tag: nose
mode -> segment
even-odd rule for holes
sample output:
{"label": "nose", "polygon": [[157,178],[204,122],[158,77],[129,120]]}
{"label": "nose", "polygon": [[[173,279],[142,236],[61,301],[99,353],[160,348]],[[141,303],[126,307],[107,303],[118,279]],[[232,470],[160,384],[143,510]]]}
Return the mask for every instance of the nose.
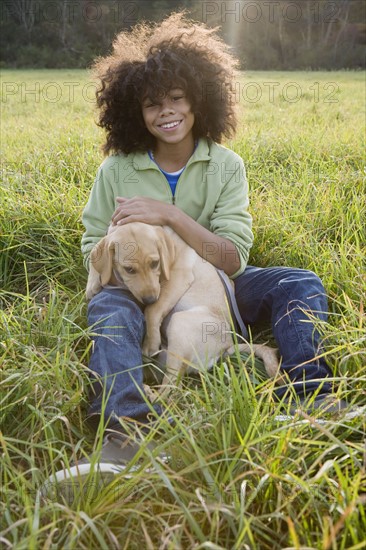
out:
{"label": "nose", "polygon": [[157,297],[155,296],[145,296],[147,297],[143,297],[142,300],[143,304],[146,305],[153,304],[155,301],[156,303]]}
{"label": "nose", "polygon": [[166,116],[172,113],[174,113],[174,108],[172,103],[169,98],[165,98],[162,100],[161,107],[161,114],[162,116]]}

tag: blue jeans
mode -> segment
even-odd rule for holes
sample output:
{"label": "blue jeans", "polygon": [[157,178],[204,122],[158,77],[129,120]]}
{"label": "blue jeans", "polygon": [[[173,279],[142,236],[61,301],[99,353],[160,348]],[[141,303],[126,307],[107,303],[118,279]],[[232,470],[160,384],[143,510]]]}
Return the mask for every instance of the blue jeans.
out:
{"label": "blue jeans", "polygon": [[287,391],[293,389],[299,397],[304,397],[316,391],[320,393],[330,393],[332,389],[331,384],[323,380],[333,374],[323,357],[317,358],[321,350],[320,335],[312,320],[316,318],[323,322],[327,320],[328,305],[325,290],[319,277],[311,271],[284,267],[262,268],[248,266],[242,275],[235,279],[235,293],[240,315],[246,325],[254,325],[259,322],[269,321],[282,359],[281,367],[286,373],[291,381],[291,388],[284,386],[277,389],[275,394],[281,399]]}
{"label": "blue jeans", "polygon": [[[141,348],[145,330],[145,321],[142,309],[134,297],[129,291],[116,288],[104,289],[91,299],[88,308],[88,324],[92,331],[93,337],[93,349],[89,365],[90,370],[94,373],[92,391],[90,397],[89,418],[94,424],[98,423],[103,404],[104,410],[104,420],[109,426],[118,425],[118,417],[122,416],[136,420],[144,423],[152,412],[150,406],[143,400],[143,360]],[[162,411],[158,405],[153,405],[158,416]]]}
{"label": "blue jeans", "polygon": [[[269,321],[282,358],[282,368],[288,375],[293,388],[300,397],[318,391],[325,393],[332,391],[330,383],[323,380],[332,374],[323,358],[317,359],[320,343],[320,336],[311,319],[311,315],[323,321],[327,320],[327,301],[324,288],[319,278],[312,271],[290,268],[259,268],[248,266],[242,275],[235,279],[235,292],[239,310],[245,325],[254,325],[258,322]],[[142,397],[143,389],[143,360],[141,350],[145,330],[144,313],[130,292],[116,288],[104,289],[90,301],[88,309],[88,323],[93,333],[93,349],[89,366],[95,375],[89,413],[100,417],[103,399],[105,403],[105,421],[112,425],[121,416],[145,422],[151,410]],[[289,388],[284,386],[277,389],[277,395],[280,399]],[[158,416],[162,412],[158,404],[153,406]]]}

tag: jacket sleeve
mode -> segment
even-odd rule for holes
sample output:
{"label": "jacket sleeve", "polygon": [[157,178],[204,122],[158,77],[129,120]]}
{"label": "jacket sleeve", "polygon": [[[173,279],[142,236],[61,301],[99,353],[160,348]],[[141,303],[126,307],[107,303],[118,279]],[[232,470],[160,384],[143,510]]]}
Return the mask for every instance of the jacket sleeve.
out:
{"label": "jacket sleeve", "polygon": [[249,206],[248,185],[243,160],[237,155],[231,152],[230,159],[228,158],[224,165],[225,169],[221,171],[221,176],[224,180],[222,190],[211,219],[211,231],[233,242],[237,249],[240,259],[241,264],[239,270],[230,277],[235,278],[243,272],[248,262],[250,247],[251,249],[253,243],[252,222],[252,218],[248,210]]}
{"label": "jacket sleeve", "polygon": [[115,202],[114,191],[108,180],[105,176],[105,163],[103,163],[99,169],[88,201],[83,211],[82,220],[85,230],[81,240],[81,249],[84,260],[84,265],[89,271],[89,258],[91,250],[99,240],[105,236],[113,213],[115,209]]}

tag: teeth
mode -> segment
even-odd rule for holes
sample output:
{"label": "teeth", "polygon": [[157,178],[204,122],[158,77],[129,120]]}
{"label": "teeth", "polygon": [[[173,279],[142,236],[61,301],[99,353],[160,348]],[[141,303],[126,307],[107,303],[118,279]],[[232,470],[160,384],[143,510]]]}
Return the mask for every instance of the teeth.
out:
{"label": "teeth", "polygon": [[163,128],[170,128],[174,127],[178,125],[180,121],[177,121],[175,122],[163,124],[160,126]]}

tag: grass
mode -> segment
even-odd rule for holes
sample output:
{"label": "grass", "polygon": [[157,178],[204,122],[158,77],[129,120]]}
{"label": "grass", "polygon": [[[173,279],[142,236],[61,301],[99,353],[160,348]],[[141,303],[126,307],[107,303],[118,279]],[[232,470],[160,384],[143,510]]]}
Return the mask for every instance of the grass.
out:
{"label": "grass", "polygon": [[[177,423],[159,441],[173,456],[166,466],[147,450],[143,464],[155,465],[148,474],[143,467],[129,478],[118,475],[111,485],[98,489],[90,478],[86,495],[69,504],[55,495],[43,499],[39,490],[50,474],[63,464],[101,444],[84,424],[88,384],[88,359],[90,352],[90,332],[86,326],[84,292],[86,278],[79,249],[82,227],[79,220],[101,158],[100,147],[103,137],[93,120],[92,88],[84,71],[3,71],[1,146],[1,322],[1,470],[0,539],[2,547],[17,549],[187,549],[255,549],[312,548],[330,550],[366,548],[366,485],[365,418],[321,424],[301,419],[286,423],[275,421],[276,406],[271,399],[273,384],[241,366],[242,359],[233,357],[213,370],[186,381],[172,393],[171,412]],[[250,261],[257,265],[289,265],[313,269],[322,277],[329,296],[330,318],[322,327],[327,358],[333,368],[339,394],[358,404],[366,404],[365,255],[366,186],[364,168],[364,74],[360,72],[298,73],[249,73],[237,84],[241,102],[241,125],[236,139],[227,144],[244,157],[251,187],[251,203],[256,239]]]}

